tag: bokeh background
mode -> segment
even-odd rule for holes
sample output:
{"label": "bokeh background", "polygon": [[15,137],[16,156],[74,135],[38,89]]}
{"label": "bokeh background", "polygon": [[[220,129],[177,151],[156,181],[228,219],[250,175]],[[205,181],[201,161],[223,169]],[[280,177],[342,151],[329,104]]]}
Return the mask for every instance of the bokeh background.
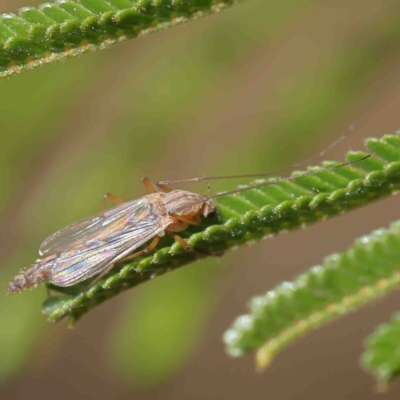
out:
{"label": "bokeh background", "polygon": [[[0,105],[1,253],[0,286],[5,293],[8,280],[37,257],[38,246],[45,237],[67,224],[98,211],[103,194],[109,191],[127,200],[145,193],[139,179],[146,175],[156,180],[199,176],[258,172],[290,165],[319,151],[355,125],[350,137],[330,152],[328,159],[342,160],[348,148],[361,149],[364,138],[395,132],[400,126],[400,46],[399,3],[388,1],[286,1],[252,0],[214,16],[101,51],[0,81]],[[284,351],[264,374],[256,374],[252,355],[239,359],[230,359],[224,354],[221,336],[235,317],[245,312],[245,301],[319,263],[326,254],[349,247],[355,238],[400,217],[399,198],[393,197],[343,216],[227,254],[222,258],[198,262],[129,291],[90,312],[71,332],[64,324],[49,325],[39,311],[46,294],[43,286],[16,296],[0,296],[0,395],[2,399],[50,398],[187,399],[321,399],[375,398],[374,380],[358,367],[363,338],[398,309],[398,293],[305,337]],[[12,12],[23,6],[39,4],[32,0],[0,1],[0,12]],[[400,385],[395,384],[384,398],[399,399]],[[223,188],[213,184],[213,191]]]}

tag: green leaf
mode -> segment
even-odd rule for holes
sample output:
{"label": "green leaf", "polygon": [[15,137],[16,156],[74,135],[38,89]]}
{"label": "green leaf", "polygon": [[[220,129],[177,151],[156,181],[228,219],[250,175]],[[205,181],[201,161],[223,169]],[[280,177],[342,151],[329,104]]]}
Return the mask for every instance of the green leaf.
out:
{"label": "green leaf", "polygon": [[[278,352],[302,335],[318,328],[322,325],[344,315],[365,304],[382,296],[399,287],[400,283],[400,221],[392,224],[388,230],[380,229],[358,239],[352,247],[346,251],[333,254],[325,259],[322,265],[315,266],[292,282],[284,282],[273,290],[252,299],[249,305],[250,313],[239,317],[225,334],[224,339],[228,353],[233,356],[239,356],[250,350],[258,349],[256,360],[259,368],[266,368]],[[389,379],[400,365],[398,354],[394,353],[387,359],[389,338],[393,338],[392,333],[383,338],[383,334],[388,332],[386,328],[379,331],[368,343],[370,348],[364,360],[364,364],[375,372],[379,379]],[[398,336],[391,344],[393,350],[399,343]]]}
{"label": "green leaf", "polygon": [[245,0],[184,0],[178,1],[156,0],[59,0],[54,3],[45,3],[38,7],[24,7],[16,14],[0,14],[0,77],[5,77],[49,63],[88,52],[109,47],[110,45],[171,27],[215,13]]}
{"label": "green leaf", "polygon": [[[393,316],[391,321],[385,324],[380,325],[367,339],[365,343],[366,349],[362,357],[362,363],[363,367],[374,375],[381,384],[385,384],[396,377],[400,374],[400,313],[398,312]],[[398,233],[396,234],[400,235],[400,228],[398,227]]]}
{"label": "green leaf", "polygon": [[[355,208],[390,194],[400,188],[400,148],[398,136],[388,135],[380,139],[369,139],[366,144],[370,151],[374,150],[379,157],[371,157],[362,162],[309,176],[296,177],[291,181],[287,181],[219,198],[217,202],[217,215],[212,219],[204,222],[202,227],[185,231],[187,241],[195,251],[187,252],[177,243],[165,240],[156,251],[145,257],[134,259],[111,271],[107,277],[76,299],[67,300],[47,314],[50,320],[54,321],[68,312],[72,323],[90,309],[121,292],[164,273],[209,255],[221,255],[230,248],[264,238],[264,237],[300,227]],[[53,286],[51,288],[60,292],[77,295],[81,292],[83,284],[66,289]],[[353,159],[367,153],[350,151],[348,158]],[[327,168],[339,165],[337,162],[326,162],[322,165]]]}

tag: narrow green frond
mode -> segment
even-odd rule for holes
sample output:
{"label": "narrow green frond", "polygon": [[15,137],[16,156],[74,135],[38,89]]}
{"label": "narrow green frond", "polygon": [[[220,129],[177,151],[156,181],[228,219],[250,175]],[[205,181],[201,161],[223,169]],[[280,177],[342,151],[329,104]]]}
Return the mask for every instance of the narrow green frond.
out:
{"label": "narrow green frond", "polygon": [[[69,313],[71,323],[92,308],[121,292],[164,273],[210,255],[221,255],[230,248],[248,243],[276,234],[301,227],[356,208],[391,194],[400,188],[400,148],[398,136],[389,135],[379,139],[371,139],[367,141],[367,147],[379,156],[373,156],[362,162],[309,176],[297,177],[292,180],[246,191],[239,194],[228,195],[217,199],[217,215],[205,222],[202,227],[186,230],[183,234],[194,251],[187,252],[177,243],[173,243],[165,237],[157,249],[148,256],[135,259],[115,268],[109,275],[89,290],[75,302]],[[53,321],[69,310],[74,297],[61,296],[49,298],[44,304],[43,311]],[[69,288],[50,287],[69,296],[77,296],[87,285],[86,281]],[[363,152],[350,152],[347,156],[350,160],[367,154]],[[340,164],[337,162],[323,162],[323,167],[330,167]]]}
{"label": "narrow green frond", "polygon": [[[228,353],[233,356],[239,356],[247,351],[257,349],[256,361],[259,368],[266,368],[276,355],[280,351],[302,335],[316,329],[322,325],[346,314],[365,304],[386,294],[400,286],[400,221],[391,225],[389,229],[376,230],[369,235],[359,238],[351,248],[346,251],[333,254],[325,259],[322,265],[315,266],[292,282],[285,282],[265,294],[252,299],[249,306],[251,313],[239,317],[225,334],[224,339]],[[378,370],[384,361],[391,362],[385,358],[388,353],[379,352],[378,347],[382,348],[389,343],[372,339],[368,342],[370,349],[365,359],[370,369]],[[393,360],[397,359],[397,369],[400,365],[399,358],[393,354]],[[398,347],[400,342],[396,341],[390,345]],[[382,377],[382,369],[376,372]],[[395,361],[391,364],[395,370]]]}
{"label": "narrow green frond", "polygon": [[384,384],[392,380],[400,374],[400,314],[398,311],[393,317],[391,321],[385,324],[380,325],[366,340],[366,350],[362,357],[362,364],[364,368],[372,373],[376,377],[379,382]]}
{"label": "narrow green frond", "polygon": [[183,0],[179,1],[151,0],[59,0],[53,3],[45,3],[38,7],[24,7],[16,14],[0,14],[0,77],[5,77],[49,63],[88,52],[108,47],[113,44],[181,24],[214,13],[245,0]]}

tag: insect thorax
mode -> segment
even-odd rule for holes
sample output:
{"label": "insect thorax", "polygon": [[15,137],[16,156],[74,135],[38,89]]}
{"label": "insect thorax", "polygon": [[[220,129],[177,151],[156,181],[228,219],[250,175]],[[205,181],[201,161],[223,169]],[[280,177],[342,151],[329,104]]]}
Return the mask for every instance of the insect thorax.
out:
{"label": "insect thorax", "polygon": [[192,217],[197,215],[202,214],[206,216],[214,210],[214,206],[209,198],[192,192],[180,190],[175,190],[165,194],[165,195],[162,199],[162,201],[168,214],[173,214],[184,217]]}

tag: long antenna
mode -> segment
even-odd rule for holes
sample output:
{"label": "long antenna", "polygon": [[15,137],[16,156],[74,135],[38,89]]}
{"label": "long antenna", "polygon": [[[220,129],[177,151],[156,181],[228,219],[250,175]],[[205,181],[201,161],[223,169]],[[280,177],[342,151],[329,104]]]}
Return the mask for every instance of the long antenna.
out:
{"label": "long antenna", "polygon": [[363,161],[372,155],[367,155],[357,160],[346,162],[332,167],[326,168],[321,168],[317,170],[305,172],[295,176],[285,177],[287,178],[281,178],[271,182],[267,182],[255,185],[251,185],[245,188],[238,189],[226,192],[219,193],[215,195],[209,196],[207,197],[210,199],[216,198],[241,192],[253,189],[260,188],[291,180],[298,178],[316,174],[322,172],[329,172],[342,167],[348,165]]}
{"label": "long antenna", "polygon": [[169,180],[161,181],[157,182],[157,185],[170,185],[184,183],[198,182],[212,180],[232,179],[241,178],[248,178],[263,177],[278,174],[285,171],[292,170],[303,165],[308,163],[317,158],[322,157],[326,153],[331,150],[335,147],[346,138],[353,131],[354,127],[353,125],[350,125],[347,132],[341,136],[332,143],[326,148],[317,154],[313,155],[313,156],[287,167],[273,171],[256,174],[231,175],[225,176],[200,177],[194,178],[175,180]]}

